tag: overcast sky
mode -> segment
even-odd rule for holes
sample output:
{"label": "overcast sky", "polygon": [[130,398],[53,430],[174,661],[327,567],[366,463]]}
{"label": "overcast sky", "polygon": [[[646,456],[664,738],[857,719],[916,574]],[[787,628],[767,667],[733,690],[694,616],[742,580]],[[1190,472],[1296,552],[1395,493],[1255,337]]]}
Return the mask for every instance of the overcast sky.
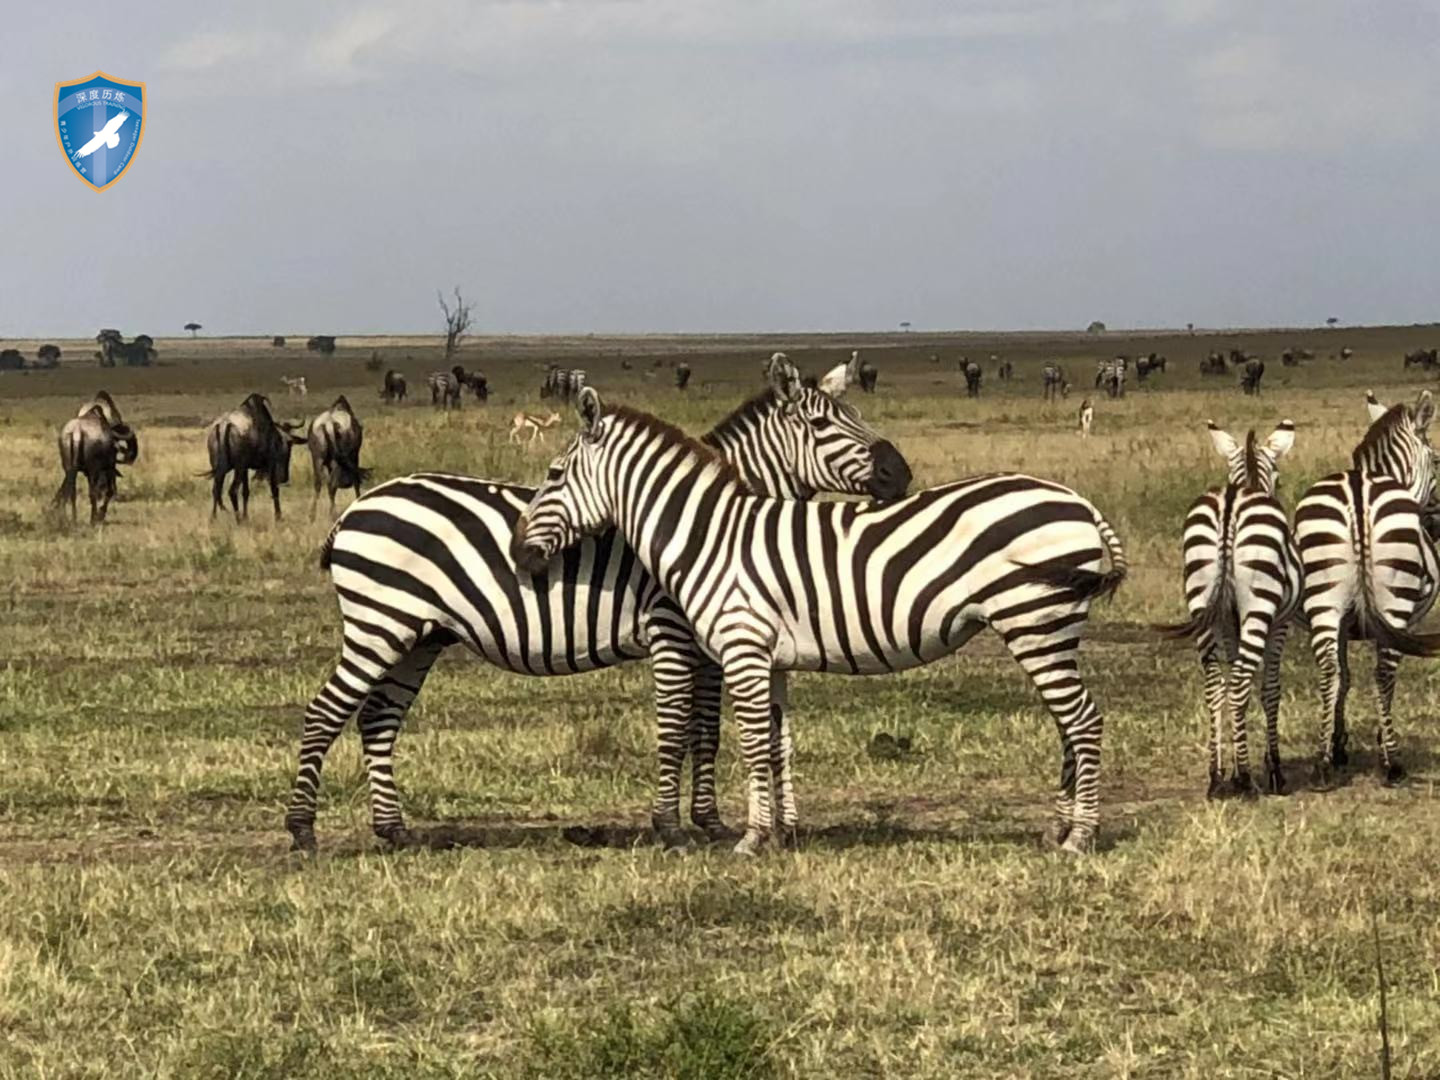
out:
{"label": "overcast sky", "polygon": [[[1042,327],[1306,324],[1440,319],[1436,264],[1440,254],[1440,10],[1435,3],[1213,0],[990,0],[538,0],[319,4],[264,0],[231,5],[132,0],[126,3],[22,5],[5,13],[0,71],[0,337],[91,333],[101,324],[168,335],[193,318],[215,333],[426,331],[436,323],[435,288],[462,285],[486,331],[752,330]],[[108,191],[93,192],[68,169],[53,135],[53,85],[99,70],[147,84],[144,143],[128,172]]]}

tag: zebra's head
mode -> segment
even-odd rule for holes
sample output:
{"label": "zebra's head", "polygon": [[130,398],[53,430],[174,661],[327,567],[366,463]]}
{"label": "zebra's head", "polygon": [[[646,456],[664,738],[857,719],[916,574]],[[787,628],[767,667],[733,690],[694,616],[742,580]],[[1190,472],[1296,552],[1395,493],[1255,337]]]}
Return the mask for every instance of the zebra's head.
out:
{"label": "zebra's head", "polygon": [[1282,421],[1266,440],[1259,442],[1253,430],[1249,431],[1243,445],[1211,421],[1207,423],[1212,442],[1217,452],[1226,460],[1228,467],[1228,483],[1273,496],[1277,485],[1278,462],[1294,445],[1295,434],[1293,422],[1287,419]]}
{"label": "zebra's head", "polygon": [[1428,440],[1428,430],[1436,412],[1430,390],[1422,390],[1413,406],[1398,404],[1387,408],[1368,390],[1366,396],[1367,412],[1372,422],[1365,436],[1352,453],[1352,466],[1368,472],[1386,474],[1404,484],[1418,503],[1424,506],[1432,500],[1436,466],[1436,455]]}
{"label": "zebra's head", "polygon": [[912,480],[908,464],[896,447],[866,424],[856,409],[822,387],[841,371],[840,393],[858,376],[856,360],[827,374],[820,387],[809,385],[785,354],[775,353],[765,367],[771,391],[747,403],[719,424],[704,440],[734,464],[754,492],[772,497],[805,498],[821,491],[842,494],[866,494],[880,502],[901,498]]}
{"label": "zebra's head", "polygon": [[[605,414],[597,391],[586,385],[575,400],[583,427],[570,446],[551,463],[547,475],[519,520],[512,536],[510,554],[521,572],[541,574],[552,557],[587,536],[601,531],[613,523],[613,510],[606,481],[603,448],[607,432],[619,418]],[[644,448],[638,438],[634,446],[638,452]]]}

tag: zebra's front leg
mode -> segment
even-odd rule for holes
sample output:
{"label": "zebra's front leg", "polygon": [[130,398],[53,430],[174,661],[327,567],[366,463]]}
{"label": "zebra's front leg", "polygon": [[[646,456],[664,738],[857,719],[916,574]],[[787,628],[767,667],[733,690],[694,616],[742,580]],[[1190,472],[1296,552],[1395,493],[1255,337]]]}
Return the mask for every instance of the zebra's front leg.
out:
{"label": "zebra's front leg", "polygon": [[691,795],[691,822],[701,829],[712,843],[735,842],[742,835],[727,825],[720,816],[716,791],[715,769],[720,739],[723,675],[720,667],[704,657],[695,674],[691,735],[692,786]]}
{"label": "zebra's front leg", "polygon": [[784,672],[772,672],[770,684],[770,765],[772,793],[778,809],[779,839],[782,847],[794,848],[798,841],[798,813],[794,797],[792,767],[793,746],[787,714],[788,702],[788,686]]}
{"label": "zebra's front leg", "polygon": [[770,691],[771,657],[758,646],[750,645],[728,649],[724,658],[724,676],[739,730],[742,755],[747,771],[747,830],[734,849],[737,854],[753,855],[770,839],[773,821],[770,793]]}
{"label": "zebra's front leg", "polygon": [[372,829],[378,837],[396,846],[405,845],[411,838],[404,824],[393,768],[393,750],[402,722],[420,691],[428,674],[449,640],[443,636],[433,636],[423,640],[400,660],[367,696],[359,711],[358,722],[366,764],[371,806]]}
{"label": "zebra's front leg", "polygon": [[1278,728],[1278,713],[1280,698],[1280,668],[1289,627],[1287,623],[1273,628],[1265,649],[1261,680],[1261,700],[1266,719],[1266,753],[1265,760],[1268,792],[1275,795],[1286,794],[1286,785],[1281,765]]}
{"label": "zebra's front leg", "polygon": [[679,811],[681,773],[689,744],[694,696],[695,672],[700,660],[693,642],[683,642],[657,634],[651,650],[657,724],[658,782],[652,809],[652,826],[664,848],[677,851],[688,845],[688,839],[681,827]]}
{"label": "zebra's front leg", "polygon": [[1392,707],[1400,654],[1392,649],[1377,647],[1375,687],[1379,716],[1377,737],[1382,781],[1387,787],[1397,784],[1404,778],[1405,771],[1398,759],[1398,745],[1393,724]]}

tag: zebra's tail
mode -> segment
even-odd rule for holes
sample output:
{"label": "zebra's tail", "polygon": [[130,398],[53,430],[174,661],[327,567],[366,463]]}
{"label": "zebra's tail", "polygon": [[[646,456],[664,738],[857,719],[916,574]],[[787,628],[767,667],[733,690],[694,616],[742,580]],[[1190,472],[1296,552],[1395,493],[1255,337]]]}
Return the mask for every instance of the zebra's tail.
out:
{"label": "zebra's tail", "polygon": [[1362,628],[1366,635],[1373,639],[1379,647],[1390,649],[1405,655],[1419,657],[1432,657],[1440,655],[1440,632],[1415,633],[1408,630],[1389,626],[1381,616],[1363,621]]}
{"label": "zebra's tail", "polygon": [[1103,572],[1076,567],[1033,567],[1031,576],[1033,580],[1070,593],[1078,600],[1092,601],[1112,596],[1128,575],[1129,565],[1119,538],[1110,525],[1097,510],[1092,507],[1093,520],[1107,551],[1111,568]]}
{"label": "zebra's tail", "polygon": [[320,570],[328,571],[331,567],[334,545],[343,520],[343,516],[336,520],[323,543],[320,550],[318,562]]}
{"label": "zebra's tail", "polygon": [[1214,630],[1224,619],[1228,619],[1238,636],[1238,610],[1234,595],[1232,579],[1227,567],[1222,566],[1209,598],[1204,605],[1192,612],[1189,618],[1183,622],[1172,624],[1152,624],[1152,630],[1167,638],[1176,639],[1194,638],[1206,630]]}

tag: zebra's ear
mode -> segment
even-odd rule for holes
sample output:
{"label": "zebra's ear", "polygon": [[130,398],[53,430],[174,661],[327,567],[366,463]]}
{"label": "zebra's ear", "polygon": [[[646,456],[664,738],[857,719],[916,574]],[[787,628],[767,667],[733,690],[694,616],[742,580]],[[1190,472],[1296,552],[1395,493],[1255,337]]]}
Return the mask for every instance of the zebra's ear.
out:
{"label": "zebra's ear", "polygon": [[1265,447],[1274,459],[1278,461],[1293,448],[1295,437],[1294,423],[1287,419],[1282,421],[1266,440]]}
{"label": "zebra's ear", "polygon": [[1232,436],[1215,425],[1213,421],[1207,421],[1209,433],[1216,451],[1227,460],[1240,451],[1240,446]]}
{"label": "zebra's ear", "polygon": [[1417,399],[1414,409],[1414,423],[1417,430],[1423,432],[1427,430],[1434,416],[1435,408],[1430,390],[1423,390]]}
{"label": "zebra's ear", "polygon": [[1372,391],[1367,390],[1366,395],[1366,399],[1367,411],[1370,422],[1373,423],[1385,415],[1387,408],[1376,397]]}
{"label": "zebra's ear", "polygon": [[596,390],[588,385],[583,387],[577,399],[577,410],[582,422],[582,434],[592,438],[598,435],[598,426],[603,412],[601,400]]}
{"label": "zebra's ear", "polygon": [[783,352],[775,352],[767,365],[767,378],[774,393],[782,403],[791,404],[797,400],[802,388],[802,380],[797,368]]}

